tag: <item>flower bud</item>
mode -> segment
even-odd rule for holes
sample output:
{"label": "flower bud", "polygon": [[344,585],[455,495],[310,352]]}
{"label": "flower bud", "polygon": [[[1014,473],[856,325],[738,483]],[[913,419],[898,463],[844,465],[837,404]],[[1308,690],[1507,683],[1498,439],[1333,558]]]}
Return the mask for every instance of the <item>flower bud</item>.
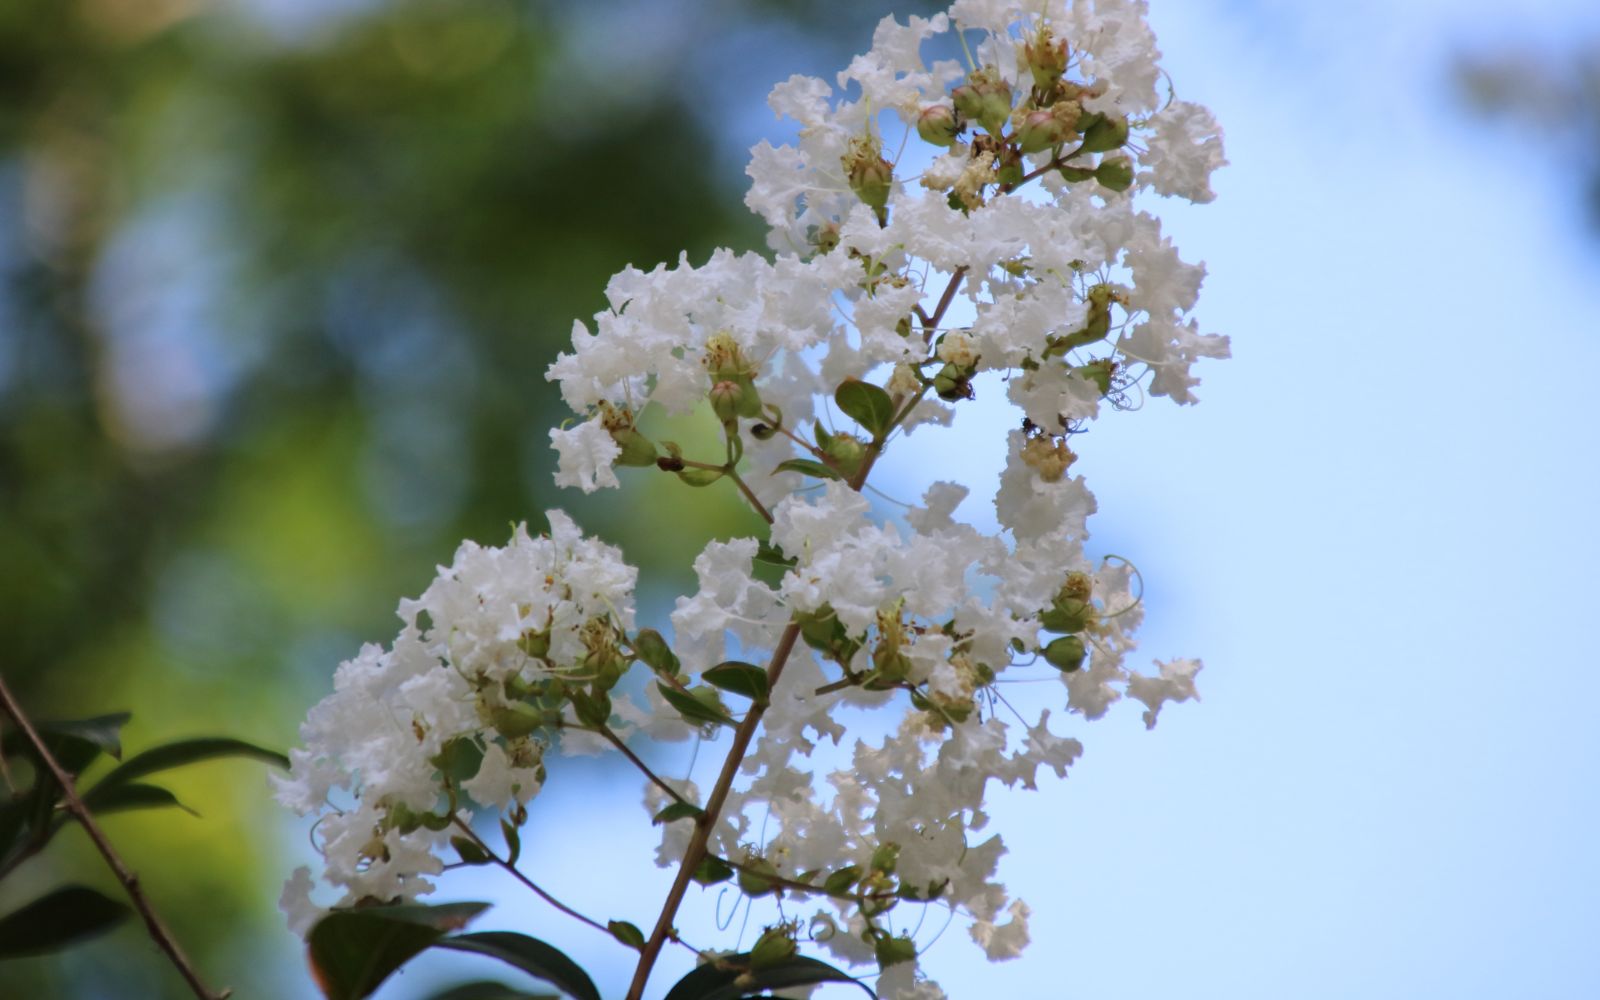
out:
{"label": "flower bud", "polygon": [[749,954],[749,965],[752,970],[759,970],[782,964],[793,958],[797,952],[797,944],[784,927],[780,926],[768,929],[760,936],[752,947]]}
{"label": "flower bud", "polygon": [[954,365],[947,363],[933,378],[932,385],[937,395],[944,401],[953,402],[973,398],[974,393],[967,375]]}
{"label": "flower bud", "polygon": [[969,73],[968,82],[951,92],[955,110],[968,120],[976,121],[991,135],[999,135],[1010,116],[1012,108],[1012,94],[1010,86],[991,65]]}
{"label": "flower bud", "polygon": [[1095,177],[1095,169],[1063,165],[1058,170],[1063,179],[1070,183],[1081,182]]}
{"label": "flower bud", "polygon": [[1127,117],[1120,115],[1107,115],[1102,113],[1083,131],[1082,151],[1087,152],[1106,152],[1123,146],[1129,138],[1129,123]]}
{"label": "flower bud", "polygon": [[624,429],[611,431],[611,436],[622,451],[615,461],[617,465],[637,467],[646,467],[656,464],[657,451],[653,443],[641,433],[631,427]]}
{"label": "flower bud", "polygon": [[847,476],[854,475],[865,456],[866,447],[863,441],[851,434],[842,433],[833,435],[823,448],[824,452],[836,467]]}
{"label": "flower bud", "polygon": [[1027,154],[1041,151],[1064,143],[1069,132],[1062,124],[1060,120],[1047,109],[1035,109],[1024,116],[1018,126],[1016,134],[1021,152]]}
{"label": "flower bud", "polygon": [[893,166],[882,156],[880,140],[874,135],[869,134],[853,138],[841,160],[851,189],[862,201],[877,212],[881,222],[893,185]]}
{"label": "flower bud", "polygon": [[736,421],[742,401],[742,390],[735,381],[725,380],[713,384],[708,397],[715,415],[725,424]]}
{"label": "flower bud", "polygon": [[1134,182],[1134,167],[1131,159],[1124,155],[1105,157],[1095,171],[1094,176],[1103,187],[1119,192],[1126,191]]}
{"label": "flower bud", "polygon": [[1073,672],[1081,668],[1083,662],[1087,655],[1087,649],[1082,639],[1075,635],[1066,635],[1052,641],[1043,649],[1043,655],[1048,662],[1062,672]]}
{"label": "flower bud", "polygon": [[1043,23],[1035,36],[1024,44],[1023,57],[1037,87],[1045,91],[1055,84],[1065,73],[1068,61],[1067,41],[1055,39],[1049,23]]}
{"label": "flower bud", "polygon": [[947,147],[953,144],[960,130],[960,124],[953,106],[941,104],[935,104],[922,109],[917,122],[918,135],[925,141],[936,146]]}

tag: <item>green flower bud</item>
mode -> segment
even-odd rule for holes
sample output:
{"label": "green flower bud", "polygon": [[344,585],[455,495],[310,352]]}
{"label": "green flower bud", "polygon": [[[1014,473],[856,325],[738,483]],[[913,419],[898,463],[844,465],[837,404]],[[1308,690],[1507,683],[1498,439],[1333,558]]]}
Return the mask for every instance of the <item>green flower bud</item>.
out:
{"label": "green flower bud", "polygon": [[737,418],[742,396],[742,392],[738,384],[732,381],[725,380],[714,383],[708,395],[713,411],[724,424],[734,422]]}
{"label": "green flower bud", "polygon": [[502,706],[491,707],[488,712],[489,721],[496,731],[508,739],[517,739],[527,736],[545,724],[545,714],[533,706],[519,700]]}
{"label": "green flower bud", "polygon": [[1094,175],[1101,185],[1112,190],[1120,192],[1126,191],[1132,186],[1134,179],[1134,167],[1131,159],[1125,155],[1105,157],[1095,171]]}
{"label": "green flower bud", "polygon": [[851,189],[862,201],[877,212],[881,220],[893,187],[893,166],[882,156],[880,140],[874,135],[868,134],[853,138],[841,160]]}
{"label": "green flower bud", "polygon": [[976,121],[991,135],[999,136],[1011,114],[1012,106],[1012,94],[1010,86],[992,65],[972,72],[968,77],[968,82],[952,91],[952,99],[955,109],[966,119]]}
{"label": "green flower bud", "polygon": [[890,874],[894,872],[901,849],[900,844],[889,842],[880,845],[873,854],[869,864],[869,871]]}
{"label": "green flower bud", "polygon": [[1033,153],[1066,143],[1075,132],[1075,128],[1081,113],[1081,107],[1074,101],[1061,101],[1051,107],[1029,111],[1019,123],[1016,135],[1023,153]]}
{"label": "green flower bud", "polygon": [[936,146],[947,147],[953,144],[960,130],[960,124],[955,111],[951,106],[937,104],[926,107],[920,114],[917,123],[918,134],[925,141]]}
{"label": "green flower bud", "polygon": [[1091,168],[1069,166],[1064,165],[1057,169],[1063,179],[1070,183],[1081,182],[1095,177],[1095,170]]}
{"label": "green flower bud", "polygon": [[955,365],[946,363],[933,378],[932,385],[937,395],[944,401],[953,402],[973,398],[974,393],[968,377]]}
{"label": "green flower bud", "polygon": [[1095,122],[1085,130],[1082,146],[1083,152],[1104,152],[1119,148],[1125,144],[1129,137],[1129,122],[1125,116],[1117,115],[1108,116],[1102,113]]}
{"label": "green flower bud", "polygon": [[847,476],[853,475],[858,471],[866,453],[866,446],[859,438],[847,433],[836,433],[829,436],[822,446],[823,451],[839,470]]}
{"label": "green flower bud", "polygon": [[646,467],[656,464],[657,451],[653,443],[641,433],[631,428],[611,431],[611,436],[622,451],[615,461],[616,465],[636,467]]}
{"label": "green flower bud", "polygon": [[539,631],[530,629],[523,632],[517,643],[519,649],[531,658],[543,658],[548,655],[551,645],[551,638],[549,629]]}
{"label": "green flower bud", "polygon": [[886,935],[875,939],[875,956],[881,968],[885,969],[896,964],[915,960],[917,953],[914,941],[907,937],[894,937]]}
{"label": "green flower bud", "polygon": [[1050,664],[1063,672],[1073,672],[1081,668],[1083,662],[1087,655],[1087,649],[1082,639],[1075,635],[1066,635],[1052,641],[1043,650],[1044,657]]}
{"label": "green flower bud", "polygon": [[753,970],[759,970],[782,964],[795,956],[797,952],[797,944],[784,927],[780,926],[767,929],[756,941],[749,952],[749,967]]}

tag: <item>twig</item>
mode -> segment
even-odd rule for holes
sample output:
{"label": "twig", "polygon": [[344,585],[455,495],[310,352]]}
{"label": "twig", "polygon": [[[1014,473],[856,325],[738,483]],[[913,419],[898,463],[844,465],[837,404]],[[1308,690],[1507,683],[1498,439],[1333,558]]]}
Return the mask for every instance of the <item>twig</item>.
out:
{"label": "twig", "polygon": [[610,936],[611,932],[607,926],[580,913],[563,903],[531,880],[514,865],[500,856],[483,841],[471,827],[457,816],[452,816],[452,823],[465,833],[492,861],[510,874],[547,903],[565,914]]}
{"label": "twig", "polygon": [[596,731],[610,742],[652,782],[679,804],[694,806],[693,804],[657,774],[636,755],[616,733],[607,726],[601,725]]}
{"label": "twig", "polygon": [[156,912],[140,886],[138,878],[122,861],[76,791],[73,776],[69,775],[54,757],[0,676],[0,701],[6,713],[15,721],[61,788],[66,807],[85,831],[122,886],[144,921],[149,935],[180,973],[194,995],[202,1000],[226,1000],[232,991],[213,992],[205,985],[185,952]]}

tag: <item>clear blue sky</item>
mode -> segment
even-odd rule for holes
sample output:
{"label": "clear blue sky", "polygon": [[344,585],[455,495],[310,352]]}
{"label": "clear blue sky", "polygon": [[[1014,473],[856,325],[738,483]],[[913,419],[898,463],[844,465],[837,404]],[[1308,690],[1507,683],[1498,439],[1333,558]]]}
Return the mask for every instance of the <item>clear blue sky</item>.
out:
{"label": "clear blue sky", "polygon": [[[1600,243],[1576,218],[1578,184],[1531,135],[1471,120],[1450,89],[1449,58],[1459,45],[1505,36],[1546,41],[1600,35],[1594,4],[1448,2],[1327,4],[1154,0],[1152,17],[1181,96],[1211,105],[1226,129],[1231,166],[1216,178],[1217,203],[1195,211],[1162,206],[1180,246],[1211,269],[1198,311],[1205,329],[1231,335],[1235,359],[1201,366],[1203,404],[1183,411],[1159,400],[1080,439],[1081,465],[1100,501],[1096,545],[1135,559],[1147,580],[1146,656],[1201,656],[1203,704],[1170,707],[1147,734],[1134,705],[1075,731],[1088,750],[1068,779],[999,802],[995,822],[1012,847],[1002,870],[1034,906],[1032,951],[1018,962],[987,966],[955,927],[925,961],[957,1000],[1005,996],[1093,1000],[1341,998],[1588,998],[1600,996],[1600,857],[1594,847],[1600,800],[1599,668],[1594,654],[1600,435],[1587,379],[1600,367]],[[666,873],[648,885],[583,866],[599,830],[617,859],[636,855],[651,838],[631,793],[584,799],[555,783],[540,805],[542,833],[528,842],[551,887],[599,912],[649,925]],[[550,920],[548,937],[599,966],[603,990],[626,981],[591,932]],[[773,80],[813,67],[775,52],[763,62]],[[999,439],[991,425],[956,443],[982,452]],[[752,92],[752,137],[781,134],[760,111]],[[429,974],[421,968],[385,996],[407,996]]]}

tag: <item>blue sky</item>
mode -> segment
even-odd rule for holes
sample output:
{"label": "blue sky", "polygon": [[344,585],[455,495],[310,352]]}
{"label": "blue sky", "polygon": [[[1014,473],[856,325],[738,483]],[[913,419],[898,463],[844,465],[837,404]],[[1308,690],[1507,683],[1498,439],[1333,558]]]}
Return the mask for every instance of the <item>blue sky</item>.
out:
{"label": "blue sky", "polygon": [[[1593,847],[1600,797],[1592,569],[1600,560],[1600,430],[1586,388],[1600,356],[1600,244],[1576,216],[1578,183],[1534,136],[1469,118],[1450,86],[1450,55],[1504,37],[1550,43],[1600,33],[1593,4],[1451,2],[1306,4],[1154,0],[1152,18],[1181,96],[1210,105],[1225,126],[1232,165],[1216,178],[1217,202],[1197,210],[1159,205],[1180,247],[1210,268],[1198,311],[1204,329],[1232,336],[1235,358],[1201,365],[1201,406],[1181,410],[1160,399],[1074,442],[1099,504],[1095,548],[1132,557],[1147,580],[1144,653],[1203,657],[1202,704],[1169,707],[1149,733],[1132,705],[1074,731],[1088,750],[1066,781],[996,801],[994,824],[1012,847],[1002,872],[1033,905],[1033,950],[1018,962],[987,966],[955,927],[924,961],[955,998],[1586,998],[1600,995],[1600,859]],[[667,877],[584,860],[597,831],[618,831],[602,854],[631,859],[653,841],[631,793],[588,797],[551,782],[529,853],[557,894],[648,926]],[[617,989],[628,971],[604,967],[618,950],[509,900]],[[952,443],[973,453],[978,490],[1001,430],[978,420]],[[430,974],[422,967],[384,995],[407,996]],[[708,894],[683,922],[704,927],[715,902]],[[767,59],[772,81],[811,66]],[[458,881],[450,895],[470,899],[477,887]],[[766,121],[752,92],[751,129]]]}

